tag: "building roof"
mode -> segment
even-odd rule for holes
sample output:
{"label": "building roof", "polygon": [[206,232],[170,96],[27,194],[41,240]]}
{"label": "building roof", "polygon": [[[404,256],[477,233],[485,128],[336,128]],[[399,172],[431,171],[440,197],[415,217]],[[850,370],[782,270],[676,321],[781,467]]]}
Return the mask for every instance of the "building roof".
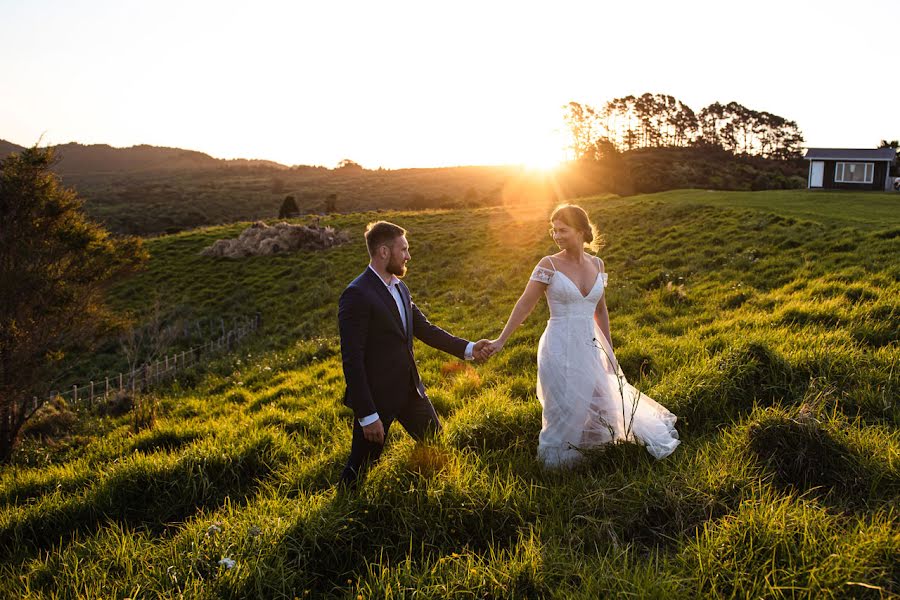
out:
{"label": "building roof", "polygon": [[808,148],[804,159],[809,160],[857,160],[880,161],[893,161],[896,156],[897,149],[893,148],[863,149],[819,148]]}

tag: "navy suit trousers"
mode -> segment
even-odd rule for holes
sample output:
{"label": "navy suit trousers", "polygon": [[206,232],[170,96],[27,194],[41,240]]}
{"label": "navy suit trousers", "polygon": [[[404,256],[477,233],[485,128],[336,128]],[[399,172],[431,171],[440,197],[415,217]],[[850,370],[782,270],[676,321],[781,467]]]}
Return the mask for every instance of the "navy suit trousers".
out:
{"label": "navy suit trousers", "polygon": [[[421,398],[411,380],[407,392],[407,401],[393,414],[379,414],[384,429],[386,442],[389,428],[394,421],[398,421],[413,439],[420,442],[429,435],[439,433],[441,426],[435,410],[429,399]],[[354,418],[350,456],[341,476],[341,484],[352,487],[371,464],[378,460],[383,450],[383,445],[366,440],[358,420]]]}

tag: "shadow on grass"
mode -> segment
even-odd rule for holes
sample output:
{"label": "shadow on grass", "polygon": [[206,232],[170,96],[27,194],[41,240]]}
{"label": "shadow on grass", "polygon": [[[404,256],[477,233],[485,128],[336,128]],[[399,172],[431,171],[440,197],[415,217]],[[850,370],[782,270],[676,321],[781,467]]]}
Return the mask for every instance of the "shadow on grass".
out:
{"label": "shadow on grass", "polygon": [[[392,480],[369,482],[366,487],[356,492],[338,492],[331,503],[306,515],[286,531],[269,557],[272,563],[260,565],[245,579],[222,593],[231,598],[253,597],[274,586],[297,590],[308,590],[313,597],[347,591],[348,582],[356,581],[369,565],[377,565],[381,568],[403,565],[427,564],[440,557],[464,552],[491,553],[514,547],[520,537],[520,532],[536,517],[527,507],[492,495],[486,490],[473,491],[447,485],[431,489],[413,489]],[[285,573],[281,568],[285,556],[290,557],[290,570],[285,574],[286,580],[275,582],[267,580],[272,572]]]}
{"label": "shadow on grass", "polygon": [[133,450],[144,453],[150,453],[161,450],[166,451],[173,451],[189,444],[202,437],[203,437],[203,432],[195,430],[183,430],[176,428],[162,428],[154,430],[148,434],[145,434],[136,439],[132,445]]}
{"label": "shadow on grass", "polygon": [[665,395],[676,400],[672,405],[679,418],[678,431],[706,432],[739,419],[749,414],[756,405],[768,406],[802,393],[805,386],[800,384],[796,372],[782,355],[762,341],[744,341],[724,350],[715,358],[713,365],[704,365],[702,372],[695,375],[689,373],[674,382],[674,387]]}
{"label": "shadow on grass", "polygon": [[688,484],[678,473],[673,477],[660,473],[659,462],[652,458],[642,446],[632,443],[617,443],[587,453],[585,462],[573,472],[576,477],[580,473],[594,478],[598,483],[595,489],[576,498],[572,507],[570,534],[576,539],[581,539],[586,547],[607,544],[617,548],[623,545],[634,545],[638,550],[652,551],[676,548],[686,539],[690,539],[707,521],[718,519],[735,509],[740,500],[729,490],[704,490]]}
{"label": "shadow on grass", "polygon": [[770,414],[759,419],[748,428],[748,451],[770,475],[775,486],[786,492],[795,491],[811,495],[836,508],[867,511],[869,502],[889,501],[900,493],[900,480],[888,464],[879,465],[877,461],[866,460],[824,427],[816,418],[801,411],[797,416]]}
{"label": "shadow on grass", "polygon": [[11,556],[42,550],[58,543],[68,544],[76,533],[93,531],[108,520],[146,529],[155,534],[161,534],[174,523],[180,523],[200,509],[213,509],[229,501],[233,504],[242,504],[252,496],[259,485],[279,465],[287,461],[287,454],[270,434],[262,433],[227,449],[198,450],[174,459],[158,456],[139,456],[119,467],[116,471],[82,494],[67,499],[57,495],[26,508],[0,528],[0,556]]}

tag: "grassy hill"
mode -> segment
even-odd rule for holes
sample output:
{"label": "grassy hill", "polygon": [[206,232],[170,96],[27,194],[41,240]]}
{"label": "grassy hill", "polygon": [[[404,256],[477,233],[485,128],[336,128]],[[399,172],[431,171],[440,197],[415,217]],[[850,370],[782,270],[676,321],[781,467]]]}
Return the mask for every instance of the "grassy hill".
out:
{"label": "grassy hill", "polygon": [[789,597],[878,598],[900,594],[900,257],[900,215],[889,194],[731,193],[685,191],[627,198],[596,198],[582,202],[604,233],[613,339],[629,379],[678,415],[683,446],[661,463],[631,444],[606,448],[573,472],[545,472],[534,459],[541,414],[534,390],[536,345],[548,313],[542,304],[497,357],[483,365],[466,365],[426,347],[417,347],[420,370],[446,429],[440,438],[419,447],[396,428],[382,461],[357,494],[338,494],[333,487],[349,449],[351,413],[339,404],[343,388],[335,314],[339,292],[366,264],[361,230],[373,218],[388,218],[408,227],[412,258],[407,279],[416,301],[433,321],[464,337],[496,336],[537,260],[555,249],[546,233],[548,209],[509,208],[335,215],[325,222],[356,233],[351,244],[329,250],[231,261],[200,257],[200,248],[243,229],[241,223],[150,239],[151,266],[113,291],[116,306],[145,311],[156,290],[166,308],[189,307],[194,315],[263,313],[264,328],[240,352],[185,375],[159,393],[156,426],[132,434],[131,417],[84,414],[67,436],[43,444],[27,439],[15,460],[0,473],[0,597],[407,597],[417,591],[427,597]]}
{"label": "grassy hill", "polygon": [[353,212],[378,207],[384,209],[422,209],[473,204],[496,204],[506,182],[516,177],[521,169],[505,167],[465,167],[391,170],[329,169],[322,167],[295,167],[290,169],[222,164],[215,168],[133,173],[62,173],[63,182],[76,188],[85,199],[87,212],[115,232],[142,235],[158,234],[203,226],[246,220],[270,219],[276,217],[285,196],[293,196],[302,214],[325,212],[329,197],[334,195],[332,212]]}
{"label": "grassy hill", "polygon": [[[782,161],[742,155],[707,147],[634,149],[596,163],[570,163],[556,170],[548,182],[542,173],[516,166],[471,166],[407,169],[364,169],[352,162],[347,169],[300,165],[289,167],[271,161],[242,159],[224,160],[191,150],[141,145],[128,148],[72,143],[57,146],[58,161],[54,168],[67,186],[74,187],[85,200],[86,212],[114,232],[138,235],[168,234],[197,227],[276,217],[286,196],[293,196],[301,213],[345,213],[372,210],[412,210],[480,207],[523,202],[552,188],[557,197],[569,198],[605,193],[627,195],[685,188],[732,190],[790,189],[805,187],[808,166],[803,159]],[[23,148],[0,139],[0,158]]]}

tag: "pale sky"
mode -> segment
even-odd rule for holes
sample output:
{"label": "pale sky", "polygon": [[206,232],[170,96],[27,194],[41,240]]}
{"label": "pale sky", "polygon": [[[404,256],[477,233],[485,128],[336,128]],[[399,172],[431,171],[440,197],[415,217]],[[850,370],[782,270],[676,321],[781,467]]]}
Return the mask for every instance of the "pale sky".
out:
{"label": "pale sky", "polygon": [[287,164],[333,165],[347,157],[368,168],[547,162],[564,156],[563,105],[572,100],[597,106],[614,97],[646,92],[671,94],[698,111],[713,101],[735,102],[797,121],[809,146],[875,147],[881,139],[900,139],[900,23],[897,0],[759,0],[744,4],[717,0],[583,2],[383,1],[342,2],[183,0],[0,0],[0,138],[20,144],[98,143],[122,147],[141,143],[198,150],[220,158],[264,158]]}

